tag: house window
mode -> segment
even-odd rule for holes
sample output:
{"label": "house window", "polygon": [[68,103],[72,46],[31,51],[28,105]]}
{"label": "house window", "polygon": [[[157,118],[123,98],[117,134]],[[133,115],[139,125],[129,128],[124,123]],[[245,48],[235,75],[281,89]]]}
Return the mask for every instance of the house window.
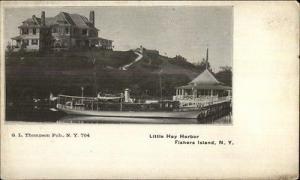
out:
{"label": "house window", "polygon": [[84,44],[85,42],[85,46],[89,46],[89,41],[87,40],[85,40]]}
{"label": "house window", "polygon": [[68,43],[67,42],[63,42],[62,47],[68,47]]}
{"label": "house window", "polygon": [[89,33],[91,36],[94,36],[94,31],[92,30],[90,30]]}
{"label": "house window", "polygon": [[36,28],[33,28],[33,35],[37,34],[36,33]]}
{"label": "house window", "polygon": [[76,40],[76,46],[79,47],[80,47],[80,40]]}
{"label": "house window", "polygon": [[69,34],[69,28],[67,26],[65,29],[65,33],[68,34]]}
{"label": "house window", "polygon": [[25,45],[29,45],[29,40],[23,40],[23,44]]}
{"label": "house window", "polygon": [[87,35],[87,29],[82,29],[82,35]]}
{"label": "house window", "polygon": [[33,45],[37,45],[38,43],[38,39],[32,39],[31,45],[32,44]]}
{"label": "house window", "polygon": [[57,33],[57,29],[55,27],[53,28],[52,29],[52,33]]}
{"label": "house window", "polygon": [[23,28],[22,30],[22,34],[28,34],[28,29],[27,28]]}

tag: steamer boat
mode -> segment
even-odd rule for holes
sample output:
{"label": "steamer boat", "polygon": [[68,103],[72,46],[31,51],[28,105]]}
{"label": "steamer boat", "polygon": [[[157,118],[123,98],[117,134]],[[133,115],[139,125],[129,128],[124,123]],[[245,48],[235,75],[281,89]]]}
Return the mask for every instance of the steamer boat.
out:
{"label": "steamer boat", "polygon": [[217,101],[202,101],[201,104],[197,102],[197,106],[183,106],[180,101],[168,100],[148,100],[136,102],[126,101],[127,98],[121,96],[119,97],[81,97],[75,96],[59,95],[57,101],[57,109],[71,115],[95,116],[110,117],[121,117],[144,118],[169,118],[192,119],[201,119],[202,116],[205,117],[209,114],[217,114],[217,112],[224,112],[221,114],[225,114],[229,112],[231,107],[231,103],[230,99],[224,98]]}

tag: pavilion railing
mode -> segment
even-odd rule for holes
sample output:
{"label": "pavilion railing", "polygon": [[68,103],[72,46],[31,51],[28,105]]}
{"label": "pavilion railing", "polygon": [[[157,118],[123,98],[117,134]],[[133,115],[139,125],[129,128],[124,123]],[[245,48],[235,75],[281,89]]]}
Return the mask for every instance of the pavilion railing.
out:
{"label": "pavilion railing", "polygon": [[180,103],[180,107],[192,107],[197,108],[207,106],[214,104],[221,103],[221,102],[230,101],[231,99],[231,97],[229,96],[220,97],[216,96],[203,96],[195,97],[191,95],[178,95],[173,97],[173,100],[181,102]]}

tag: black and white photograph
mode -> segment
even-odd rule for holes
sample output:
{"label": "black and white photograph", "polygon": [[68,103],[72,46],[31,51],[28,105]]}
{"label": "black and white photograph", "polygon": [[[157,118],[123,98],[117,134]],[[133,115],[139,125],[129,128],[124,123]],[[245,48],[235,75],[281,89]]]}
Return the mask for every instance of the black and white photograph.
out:
{"label": "black and white photograph", "polygon": [[299,172],[299,6],[296,2],[222,1],[0,1],[1,22],[0,103],[1,179],[298,179]]}
{"label": "black and white photograph", "polygon": [[87,7],[11,8],[5,9],[5,29],[6,47],[5,58],[6,86],[6,121],[24,121],[82,123],[169,123],[184,124],[188,123],[197,124],[231,124],[232,100],[232,66],[233,8],[229,6],[215,7]]}

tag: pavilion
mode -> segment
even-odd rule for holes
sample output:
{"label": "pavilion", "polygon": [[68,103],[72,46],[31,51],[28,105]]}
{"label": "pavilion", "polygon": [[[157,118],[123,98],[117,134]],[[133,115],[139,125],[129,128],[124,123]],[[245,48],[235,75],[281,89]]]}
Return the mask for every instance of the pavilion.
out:
{"label": "pavilion", "polygon": [[187,85],[181,86],[176,88],[176,94],[173,98],[173,100],[186,101],[217,101],[231,98],[231,90],[232,88],[217,80],[210,70],[208,68],[208,50],[207,48],[206,57],[206,69],[194,79],[189,83]]}
{"label": "pavilion", "polygon": [[207,69],[204,70],[204,71],[193,80],[185,86],[181,86],[176,88],[176,94],[175,99],[178,100],[185,100],[192,99],[190,100],[213,98],[215,99],[220,97],[224,97],[231,96],[231,87],[223,85],[225,84],[220,82],[214,77],[214,75]]}

